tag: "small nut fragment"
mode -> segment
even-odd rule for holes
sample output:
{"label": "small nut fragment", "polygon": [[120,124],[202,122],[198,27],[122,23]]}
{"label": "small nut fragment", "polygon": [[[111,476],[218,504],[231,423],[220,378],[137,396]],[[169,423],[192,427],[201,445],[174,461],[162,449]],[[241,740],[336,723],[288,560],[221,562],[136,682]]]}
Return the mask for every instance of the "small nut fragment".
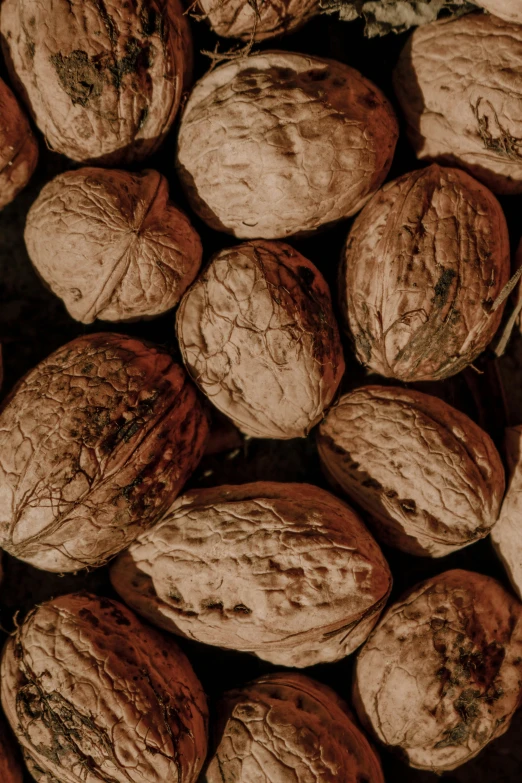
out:
{"label": "small nut fragment", "polygon": [[19,192],[25,187],[37,165],[38,155],[38,146],[27,119],[21,109],[15,97],[4,81],[0,78],[0,209],[12,201]]}
{"label": "small nut fragment", "polygon": [[10,724],[25,752],[33,776],[38,780],[77,783],[84,781],[110,781],[114,783],[165,783],[169,781],[195,783],[206,755],[207,711],[204,693],[188,661],[175,643],[143,624],[125,606],[84,592],[61,597],[43,604],[32,611],[3,648],[1,688],[2,703]]}
{"label": "small nut fragment", "polygon": [[522,598],[522,528],[521,524],[522,504],[522,425],[507,428],[505,442],[509,473],[508,488],[502,506],[499,519],[492,532],[491,538],[495,549],[505,568],[512,585],[518,595]]}
{"label": "small nut fragment", "polygon": [[259,41],[290,32],[300,26],[315,14],[319,12],[320,4],[319,0],[251,0],[247,2],[243,0],[199,0],[198,5],[215,32],[220,36]]}
{"label": "small nut fragment", "polygon": [[333,481],[366,511],[379,539],[388,544],[415,555],[443,556],[486,536],[497,520],[505,486],[504,471],[500,457],[490,437],[468,417],[437,398],[408,389],[376,386],[368,386],[344,395],[330,411],[318,430],[318,449],[324,468]]}
{"label": "small nut fragment", "polygon": [[522,606],[493,578],[462,570],[452,570],[439,575],[416,586],[390,607],[358,656],[354,689],[354,701],[360,720],[383,743],[399,753],[411,766],[439,773],[453,769],[477,755],[487,743],[504,733],[520,703],[522,684]]}
{"label": "small nut fragment", "polygon": [[475,3],[496,16],[507,21],[522,24],[522,0],[474,0]]}

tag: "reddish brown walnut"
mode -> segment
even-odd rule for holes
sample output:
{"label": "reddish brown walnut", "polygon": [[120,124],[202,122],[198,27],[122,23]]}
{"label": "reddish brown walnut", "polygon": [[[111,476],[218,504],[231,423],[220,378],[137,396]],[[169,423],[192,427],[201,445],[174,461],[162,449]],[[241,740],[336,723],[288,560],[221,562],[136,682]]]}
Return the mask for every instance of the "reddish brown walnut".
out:
{"label": "reddish brown walnut", "polygon": [[506,432],[506,451],[509,470],[509,480],[507,492],[503,502],[498,522],[492,532],[492,542],[505,568],[513,587],[522,599],[522,527],[521,523],[522,501],[522,426],[510,427]]}
{"label": "reddish brown walnut", "polygon": [[12,201],[18,193],[27,184],[37,164],[38,156],[38,146],[29,124],[9,87],[0,78],[0,209]]}
{"label": "reddish brown walnut", "polygon": [[319,12],[320,5],[319,0],[253,0],[249,3],[242,0],[199,0],[199,7],[214,30],[220,36],[259,41],[290,32],[305,22],[312,16]]}
{"label": "reddish brown walnut", "polygon": [[520,702],[522,681],[522,605],[492,578],[463,570],[452,570],[439,575],[415,587],[388,610],[358,656],[354,689],[354,701],[361,721],[383,743],[399,753],[411,766],[439,773],[453,769],[477,755],[486,744],[505,732]]}
{"label": "reddish brown walnut", "polygon": [[141,160],[157,149],[168,132],[177,111],[190,62],[189,29],[178,0],[131,0],[123,4],[116,0],[6,0],[2,5],[0,26],[5,54],[13,78],[51,148],[77,161],[116,165]]}
{"label": "reddish brown walnut", "polygon": [[168,781],[195,783],[206,755],[207,731],[207,709],[204,693],[188,661],[173,641],[141,623],[130,611],[117,602],[85,593],[76,593],[47,602],[32,611],[4,648],[1,670],[1,693],[3,706],[12,728],[26,755],[31,773],[38,780],[71,783],[106,781],[113,783],[164,783]]}
{"label": "reddish brown walnut", "polygon": [[492,14],[507,21],[522,24],[522,0],[474,0],[474,2]]}
{"label": "reddish brown walnut", "polygon": [[178,171],[194,210],[212,227],[240,238],[280,238],[311,231],[344,218],[358,211],[384,180],[390,166],[398,134],[396,117],[381,91],[356,71],[341,63],[300,54],[272,51],[232,61],[209,72],[197,83],[184,110],[178,140]]}
{"label": "reddish brown walnut", "polygon": [[255,437],[284,439],[305,436],[322,417],[324,409],[331,403],[344,371],[344,363],[337,325],[333,314],[329,289],[323,277],[312,263],[288,245],[275,242],[257,241],[242,244],[219,252],[183,298],[177,313],[176,330],[184,361],[191,376],[216,407],[228,416],[245,433]]}
{"label": "reddish brown walnut", "polygon": [[62,572],[98,566],[130,544],[135,537],[167,510],[203,454],[208,426],[192,385],[181,367],[164,351],[129,337],[112,334],[98,334],[78,338],[59,349],[25,376],[6,400],[0,414],[0,546],[14,556],[44,570]]}
{"label": "reddish brown walnut", "polygon": [[61,174],[45,186],[28,213],[25,231],[25,240],[30,257],[37,271],[55,294],[62,298],[71,316],[82,323],[90,323],[97,318],[112,321],[126,321],[158,315],[175,306],[196,275],[201,262],[202,250],[200,239],[187,217],[168,200],[168,185],[166,179],[155,171],[132,174],[126,171],[83,168]]}
{"label": "reddish brown walnut", "polygon": [[15,743],[2,718],[0,721],[0,780],[3,783],[23,783],[23,778],[22,769],[18,759],[17,750],[15,750]]}
{"label": "reddish brown walnut", "polygon": [[379,538],[389,544],[415,555],[443,556],[486,536],[497,520],[504,491],[504,471],[500,457],[490,437],[468,417],[437,398],[407,389],[369,385],[343,396],[327,416],[318,431],[318,449],[324,468],[333,481],[367,512]]}

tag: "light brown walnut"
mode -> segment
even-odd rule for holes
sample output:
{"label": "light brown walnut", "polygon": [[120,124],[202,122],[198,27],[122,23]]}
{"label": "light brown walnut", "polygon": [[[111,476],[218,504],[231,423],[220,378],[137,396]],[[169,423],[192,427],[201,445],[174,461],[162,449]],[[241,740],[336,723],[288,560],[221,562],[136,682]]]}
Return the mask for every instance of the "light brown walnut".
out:
{"label": "light brown walnut", "polygon": [[320,0],[252,0],[248,2],[241,0],[199,0],[198,5],[202,12],[214,31],[220,36],[259,41],[290,32],[294,30],[320,11]]}
{"label": "light brown walnut", "polygon": [[508,465],[508,488],[502,506],[498,522],[492,532],[492,542],[505,568],[512,585],[520,598],[522,598],[522,468],[522,425],[511,427],[506,430],[505,447]]}
{"label": "light brown walnut", "polygon": [[504,20],[520,24],[522,24],[522,0],[474,0],[474,2],[492,14]]}
{"label": "light brown walnut", "polygon": [[0,79],[0,209],[9,204],[25,186],[29,180],[37,164],[38,156],[38,146],[28,121],[24,114],[15,97],[4,81]]}

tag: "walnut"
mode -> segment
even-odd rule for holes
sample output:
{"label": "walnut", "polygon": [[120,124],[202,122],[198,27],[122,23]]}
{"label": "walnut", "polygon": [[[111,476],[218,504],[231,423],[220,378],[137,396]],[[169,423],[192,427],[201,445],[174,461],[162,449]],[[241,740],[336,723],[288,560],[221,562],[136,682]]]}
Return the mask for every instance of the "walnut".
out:
{"label": "walnut", "polygon": [[504,20],[520,24],[522,24],[522,0],[474,0],[474,2],[492,14]]}
{"label": "walnut", "polygon": [[98,334],[81,337],[60,348],[25,376],[6,400],[0,414],[0,546],[14,556],[44,570],[62,572],[98,566],[130,544],[141,530],[153,523],[168,509],[203,453],[208,426],[195,392],[181,367],[164,351],[123,335]]}
{"label": "walnut", "polygon": [[168,200],[168,186],[166,178],[152,170],[137,174],[124,171],[85,168],[61,174],[45,186],[29,211],[25,231],[25,240],[30,257],[37,271],[53,292],[63,299],[70,315],[82,323],[91,323],[97,318],[112,321],[126,321],[158,315],[175,306],[196,275],[201,262],[202,250],[200,239],[187,217]]}
{"label": "walnut", "polygon": [[184,297],[177,312],[176,330],[184,361],[191,376],[216,407],[232,419],[242,432],[257,437],[286,439],[305,436],[322,417],[324,409],[331,403],[344,371],[344,363],[337,325],[332,310],[330,294],[325,280],[313,264],[288,245],[276,242],[254,241],[219,251]]}
{"label": "walnut", "polygon": [[463,172],[435,165],[409,173],[384,186],[356,219],[347,240],[340,278],[340,288],[344,311],[359,361],[380,374],[403,381],[440,380],[459,372],[479,355],[492,339],[500,323],[504,305],[492,307],[510,276],[509,237],[505,217],[497,200],[486,188]]}
{"label": "walnut", "polygon": [[505,443],[509,474],[508,488],[502,506],[498,522],[492,532],[492,542],[505,568],[512,585],[518,595],[522,598],[522,531],[520,523],[522,507],[522,425],[507,428]]}
{"label": "walnut", "polygon": [[259,41],[290,32],[294,30],[320,11],[320,0],[252,0],[248,2],[241,0],[199,0],[198,5],[215,32],[220,36]]}
{"label": "walnut", "polygon": [[415,587],[390,607],[358,656],[354,688],[354,701],[361,721],[383,743],[399,753],[411,766],[439,773],[453,769],[477,755],[486,744],[506,731],[522,696],[522,606],[495,579],[468,571],[452,570],[441,574]]}
{"label": "walnut", "polygon": [[271,51],[232,61],[209,72],[196,84],[183,113],[178,140],[178,171],[194,210],[212,227],[240,238],[281,238],[306,232],[347,217],[358,211],[384,180],[390,166],[398,134],[396,117],[381,91],[355,70],[341,63],[300,54]]}
{"label": "walnut", "polygon": [[465,415],[438,398],[408,389],[376,386],[368,386],[343,395],[318,429],[318,449],[324,468],[333,481],[370,515],[369,521],[382,541],[412,554],[439,557],[461,548],[487,535],[497,520],[504,491],[504,471],[500,457],[490,437]]}
{"label": "walnut", "polygon": [[37,165],[38,155],[38,146],[27,119],[21,109],[15,97],[4,81],[0,78],[0,209],[10,203],[20,191],[25,187]]}
{"label": "walnut", "polygon": [[188,25],[178,0],[130,0],[124,4],[116,0],[5,0],[2,5],[0,26],[4,51],[12,77],[51,148],[77,161],[115,165],[142,160],[157,149],[165,137],[175,117],[190,64],[186,59],[190,46]]}
{"label": "walnut", "polygon": [[18,754],[15,748],[15,743],[2,717],[0,720],[0,780],[3,783],[23,783],[22,769],[18,759]]}
{"label": "walnut", "polygon": [[207,711],[204,693],[186,657],[173,642],[142,623],[120,603],[86,593],[65,595],[45,603],[32,611],[4,648],[1,670],[2,703],[11,726],[24,750],[33,776],[38,780],[66,783],[109,781],[116,783],[163,783],[167,781],[195,783],[206,755]]}
{"label": "walnut", "polygon": [[394,74],[395,90],[407,121],[410,140],[419,158],[438,161],[464,168],[497,193],[510,194],[522,192],[522,27],[486,14],[471,14],[455,20],[442,20],[417,29],[403,50]]}

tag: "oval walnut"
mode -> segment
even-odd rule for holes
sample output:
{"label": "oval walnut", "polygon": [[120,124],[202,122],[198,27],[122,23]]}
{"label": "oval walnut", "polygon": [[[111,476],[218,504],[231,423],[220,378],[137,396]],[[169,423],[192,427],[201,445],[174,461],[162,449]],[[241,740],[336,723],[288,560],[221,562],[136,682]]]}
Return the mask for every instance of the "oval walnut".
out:
{"label": "oval walnut", "polygon": [[320,10],[319,0],[264,0],[248,2],[241,0],[199,0],[198,4],[202,12],[214,31],[220,36],[259,41],[291,32],[303,24]]}

